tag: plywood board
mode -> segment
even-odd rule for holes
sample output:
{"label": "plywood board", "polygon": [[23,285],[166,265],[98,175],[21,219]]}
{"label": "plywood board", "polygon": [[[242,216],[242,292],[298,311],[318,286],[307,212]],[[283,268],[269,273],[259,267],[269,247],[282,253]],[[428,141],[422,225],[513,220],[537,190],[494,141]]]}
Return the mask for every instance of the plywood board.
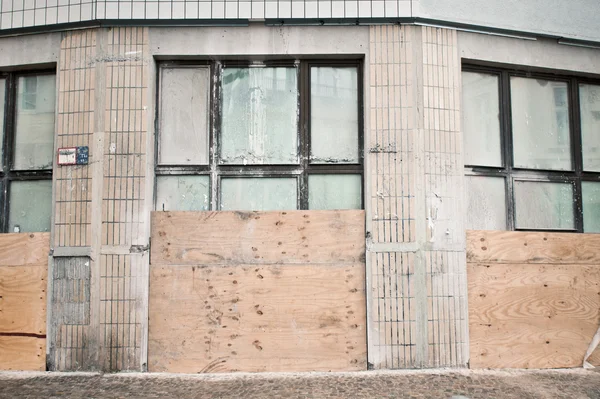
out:
{"label": "plywood board", "polygon": [[346,211],[298,211],[276,212],[152,212],[152,236],[151,263],[155,265],[182,264],[191,265],[202,264],[206,265],[227,264],[307,264],[357,262],[364,262],[365,246],[365,222],[364,211],[350,210]]}
{"label": "plywood board", "polygon": [[46,333],[46,304],[47,270],[46,264],[35,266],[0,266],[0,333],[24,333],[42,335]]}
{"label": "plywood board", "polygon": [[519,263],[560,264],[585,264],[600,265],[600,234],[584,234],[537,232],[491,231],[467,231],[467,262],[476,262]]}
{"label": "plywood board", "polygon": [[10,234],[0,234],[0,266],[8,266],[31,265],[47,264],[49,249],[49,241],[50,233],[12,233]]}
{"label": "plywood board", "polygon": [[[471,349],[471,368],[541,368],[580,367],[587,348],[600,323],[600,267],[596,265],[582,265],[470,263],[468,267],[469,299],[469,318]],[[592,364],[600,364],[600,351],[596,351],[591,360]]]}
{"label": "plywood board", "polygon": [[364,263],[341,265],[290,265],[178,266],[152,266],[150,279],[148,371],[162,372],[226,372],[366,370],[366,310],[364,286]]}
{"label": "plywood board", "polygon": [[46,363],[45,354],[46,340],[42,338],[15,336],[4,336],[0,335],[0,370],[20,370],[45,371]]}

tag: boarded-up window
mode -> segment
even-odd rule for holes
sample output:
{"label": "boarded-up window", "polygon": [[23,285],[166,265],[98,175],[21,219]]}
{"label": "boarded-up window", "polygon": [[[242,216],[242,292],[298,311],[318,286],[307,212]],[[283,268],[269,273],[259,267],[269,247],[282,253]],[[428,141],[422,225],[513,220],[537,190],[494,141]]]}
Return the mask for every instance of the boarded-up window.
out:
{"label": "boarded-up window", "polygon": [[53,73],[39,73],[9,73],[0,77],[0,232],[23,232],[50,231],[52,208],[52,171],[54,160],[55,115],[56,111],[56,79]]}
{"label": "boarded-up window", "polygon": [[363,148],[362,141],[362,70],[360,61],[343,61],[327,62],[308,60],[269,61],[263,63],[240,61],[216,61],[197,65],[170,63],[161,64],[159,68],[160,90],[156,196],[155,209],[160,210],[282,210],[305,209],[346,209],[362,207]]}
{"label": "boarded-up window", "polygon": [[464,65],[462,75],[462,108],[464,157],[466,180],[466,222],[469,229],[550,230],[581,232],[600,232],[599,194],[600,170],[600,81],[555,73],[514,70],[500,68]]}

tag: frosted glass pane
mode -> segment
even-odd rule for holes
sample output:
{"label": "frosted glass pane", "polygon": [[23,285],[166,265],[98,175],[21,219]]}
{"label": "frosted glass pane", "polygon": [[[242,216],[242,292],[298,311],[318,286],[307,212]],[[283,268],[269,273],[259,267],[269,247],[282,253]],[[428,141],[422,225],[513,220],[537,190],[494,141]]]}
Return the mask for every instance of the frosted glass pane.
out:
{"label": "frosted glass pane", "polygon": [[209,192],[209,176],[157,176],[157,192],[156,205],[155,209],[159,211],[202,211],[209,210],[210,205]]}
{"label": "frosted glass pane", "polygon": [[311,163],[359,163],[358,121],[358,101],[357,68],[311,67],[311,74]]}
{"label": "frosted glass pane", "polygon": [[515,207],[516,225],[517,228],[542,229],[575,229],[574,221],[573,188],[572,184],[566,183],[532,182],[526,181],[514,181],[514,188]]}
{"label": "frosted glass pane", "polygon": [[511,100],[514,158],[514,166],[519,167],[537,169],[564,170],[572,170],[571,162],[569,128],[568,93],[566,83],[535,79],[512,77],[511,82]]}
{"label": "frosted glass pane", "polygon": [[500,177],[465,176],[465,182],[467,205],[466,228],[476,230],[506,230],[507,226],[506,221],[506,210],[505,179]]}
{"label": "frosted glass pane", "polygon": [[37,181],[14,181],[10,183],[9,216],[9,232],[45,232],[50,231],[52,202],[52,180],[39,180]]}
{"label": "frosted glass pane", "polygon": [[294,178],[222,178],[221,183],[221,193],[220,210],[250,210],[254,211],[279,210],[292,210],[297,209],[297,180]]}
{"label": "frosted glass pane", "polygon": [[580,85],[581,132],[582,136],[583,162],[583,170],[590,171],[600,172],[600,86],[594,85]]}
{"label": "frosted glass pane", "polygon": [[4,131],[4,121],[5,97],[6,79],[0,79],[0,170],[2,170],[2,164],[3,166],[2,157],[3,153],[2,151],[3,147]]}
{"label": "frosted glass pane", "polygon": [[221,161],[227,164],[298,164],[298,101],[297,72],[296,68],[224,68],[222,75],[222,113],[220,151]]}
{"label": "frosted glass pane", "polygon": [[463,131],[464,153],[464,161],[466,165],[502,166],[500,130],[498,77],[494,75],[468,72],[462,72],[462,81]]}
{"label": "frosted glass pane", "polygon": [[209,164],[209,117],[210,77],[209,68],[201,68],[163,68],[161,76],[159,163],[175,165],[192,164]]}
{"label": "frosted glass pane", "polygon": [[18,170],[39,169],[51,169],[53,165],[55,118],[55,75],[45,75],[43,76],[34,76],[20,77],[18,81],[16,127],[14,162],[14,169]]}
{"label": "frosted glass pane", "polygon": [[584,232],[596,233],[600,233],[600,183],[590,182],[582,182],[583,217],[584,225]]}
{"label": "frosted glass pane", "polygon": [[313,209],[317,210],[324,209],[361,209],[361,176],[349,174],[316,174],[308,176],[309,196],[309,209]]}

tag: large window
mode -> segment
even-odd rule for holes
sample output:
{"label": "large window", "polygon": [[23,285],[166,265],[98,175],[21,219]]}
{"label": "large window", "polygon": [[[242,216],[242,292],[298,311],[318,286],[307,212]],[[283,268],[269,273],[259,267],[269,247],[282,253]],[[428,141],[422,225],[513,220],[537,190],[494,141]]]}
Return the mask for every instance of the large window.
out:
{"label": "large window", "polygon": [[166,63],[159,67],[159,88],[156,203],[156,210],[276,210],[311,209],[345,209],[362,207],[362,123],[361,66],[358,61],[342,62],[320,62],[303,60],[288,62],[270,62],[257,64],[222,62],[193,65]]}
{"label": "large window", "polygon": [[55,75],[51,73],[0,74],[0,149],[1,153],[0,178],[0,228],[2,232],[50,231],[52,201],[51,201],[55,122],[55,104],[56,90]]}
{"label": "large window", "polygon": [[483,67],[463,66],[462,81],[463,109],[463,126],[467,203],[467,228],[495,230],[549,230],[591,232],[600,232],[600,81],[556,74],[522,72]]}

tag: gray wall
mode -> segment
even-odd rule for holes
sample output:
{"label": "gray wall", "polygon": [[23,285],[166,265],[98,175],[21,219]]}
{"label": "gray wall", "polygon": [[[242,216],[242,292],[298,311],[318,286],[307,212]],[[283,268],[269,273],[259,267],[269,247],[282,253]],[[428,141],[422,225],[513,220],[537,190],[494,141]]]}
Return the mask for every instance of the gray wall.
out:
{"label": "gray wall", "polygon": [[340,1],[320,0],[242,0],[237,1],[215,0],[190,0],[185,2],[174,2],[172,8],[168,2],[151,2],[125,0],[117,1],[99,0],[92,4],[85,0],[72,0],[67,4],[49,7],[44,4],[23,10],[23,2],[8,3],[0,13],[0,30],[69,22],[89,21],[95,19],[245,19],[261,21],[267,18],[282,19],[373,18],[407,18],[416,17],[542,34],[583,40],[600,41],[600,29],[596,28],[600,20],[600,1],[596,0],[349,0]]}
{"label": "gray wall", "polygon": [[419,17],[437,19],[448,21],[545,34],[562,37],[596,41],[600,41],[600,1],[596,0],[413,0],[413,12]]}

